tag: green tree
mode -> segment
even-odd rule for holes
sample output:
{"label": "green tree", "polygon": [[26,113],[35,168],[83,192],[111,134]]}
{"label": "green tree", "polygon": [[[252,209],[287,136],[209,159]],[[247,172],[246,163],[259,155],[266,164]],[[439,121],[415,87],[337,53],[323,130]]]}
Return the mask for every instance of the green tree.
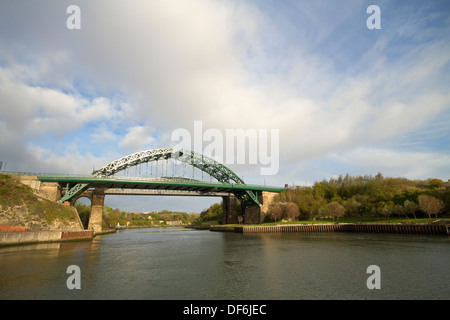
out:
{"label": "green tree", "polygon": [[345,201],[344,201],[343,205],[345,209],[347,216],[360,216],[361,212],[361,204],[357,201],[355,197],[353,197],[349,199]]}
{"label": "green tree", "polygon": [[394,210],[394,205],[392,202],[388,202],[379,207],[379,213],[383,216],[389,221],[390,216],[393,214]]}
{"label": "green tree", "polygon": [[416,212],[418,211],[419,207],[415,202],[408,200],[407,199],[404,203],[405,214],[408,215],[408,214],[412,214],[413,215],[415,220],[416,220]]}
{"label": "green tree", "polygon": [[89,221],[91,207],[89,206],[77,201],[74,206],[76,208],[84,228],[87,229]]}
{"label": "green tree", "polygon": [[215,221],[219,222],[222,221],[223,217],[223,210],[222,203],[216,203],[212,205],[207,209],[203,210],[200,214],[200,221],[204,222],[209,221]]}
{"label": "green tree", "polygon": [[441,188],[445,186],[445,184],[442,180],[438,179],[434,179],[430,178],[429,180],[428,178],[428,183],[431,188],[435,188],[437,189]]}
{"label": "green tree", "polygon": [[334,202],[329,203],[326,208],[327,208],[328,215],[333,217],[333,221],[334,220],[335,216],[339,222],[339,218],[344,216],[345,210],[343,206],[337,202],[336,201],[332,201]]}

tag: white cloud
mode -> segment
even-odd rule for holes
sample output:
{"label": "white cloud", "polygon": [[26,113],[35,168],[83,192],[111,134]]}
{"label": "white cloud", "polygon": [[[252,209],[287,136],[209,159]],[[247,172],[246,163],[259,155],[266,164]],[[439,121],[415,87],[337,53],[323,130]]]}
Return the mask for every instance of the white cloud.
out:
{"label": "white cloud", "polygon": [[[82,30],[69,32],[65,27],[65,9],[63,5],[52,7],[37,7],[30,1],[24,26],[3,14],[0,25],[15,32],[0,34],[0,44],[22,44],[0,51],[0,113],[0,131],[9,133],[2,138],[0,148],[13,154],[11,142],[24,149],[28,139],[41,148],[39,137],[49,134],[60,137],[68,133],[88,132],[93,149],[108,142],[119,152],[135,152],[167,141],[175,128],[192,128],[194,120],[203,120],[204,128],[231,129],[280,129],[281,166],[293,165],[313,159],[332,159],[340,163],[340,157],[326,158],[329,153],[344,155],[344,150],[355,156],[354,160],[345,158],[345,163],[370,169],[380,164],[362,156],[362,149],[378,159],[381,153],[396,166],[383,161],[384,167],[416,175],[421,162],[425,161],[443,173],[447,167],[442,163],[431,162],[432,155],[423,159],[420,152],[393,154],[387,153],[394,139],[396,146],[408,145],[404,138],[411,133],[418,135],[450,110],[448,84],[449,45],[443,41],[433,41],[425,23],[418,29],[411,25],[395,32],[384,27],[380,33],[359,33],[353,30],[361,12],[361,26],[365,28],[365,14],[361,4],[335,7],[331,4],[298,3],[288,8],[284,5],[267,12],[252,3],[194,0],[188,2],[164,0],[147,2],[129,1],[91,2],[81,1]],[[33,10],[46,12],[47,22],[43,28]],[[45,148],[56,158],[67,150],[53,150],[49,143]],[[421,41],[412,41],[406,35],[416,34]],[[341,65],[338,58],[348,58],[351,63]],[[86,152],[80,143],[74,154]],[[37,41],[43,33],[47,34],[46,41]],[[373,151],[373,145],[380,146],[377,152]],[[448,127],[434,130],[447,132]]]}
{"label": "white cloud", "polygon": [[104,143],[110,141],[114,141],[118,139],[118,136],[111,130],[105,125],[100,125],[102,126],[97,127],[91,135],[91,137],[95,143],[100,143],[98,144]]}
{"label": "white cloud", "polygon": [[68,173],[75,174],[89,174],[96,168],[100,168],[111,161],[108,156],[102,157],[94,156],[91,152],[83,153],[79,153],[76,149],[72,148],[67,149],[63,154],[34,145],[30,144],[26,146],[25,151],[30,165],[22,171],[46,173],[55,173],[64,174]]}
{"label": "white cloud", "polygon": [[345,165],[359,171],[364,171],[368,174],[375,174],[381,171],[385,176],[402,177],[413,179],[418,179],[439,178],[447,181],[450,177],[450,173],[448,164],[450,163],[450,153],[446,152],[423,152],[403,151],[378,148],[361,147],[350,151],[333,153],[328,157],[332,160]]}
{"label": "white cloud", "polygon": [[27,134],[33,136],[48,132],[59,134],[77,129],[89,122],[98,121],[104,119],[108,120],[118,116],[119,112],[113,104],[106,98],[100,97],[90,101],[84,97],[73,93],[66,93],[60,90],[46,87],[32,86],[17,79],[10,72],[6,72],[0,67],[0,98],[2,102],[2,119],[12,128],[18,128],[19,125]]}
{"label": "white cloud", "polygon": [[128,132],[123,139],[119,142],[119,146],[127,152],[132,153],[140,151],[144,146],[148,146],[152,144],[155,140],[152,136],[153,128],[146,126],[137,126],[129,128]]}

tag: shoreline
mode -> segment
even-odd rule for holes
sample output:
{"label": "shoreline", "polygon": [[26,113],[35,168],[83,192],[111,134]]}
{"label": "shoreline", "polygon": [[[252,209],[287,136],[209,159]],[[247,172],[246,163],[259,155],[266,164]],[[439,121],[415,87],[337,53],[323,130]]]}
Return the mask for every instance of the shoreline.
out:
{"label": "shoreline", "polygon": [[89,241],[93,239],[93,237],[97,235],[91,230],[69,231],[30,231],[16,231],[0,232],[0,247],[20,245],[38,244],[43,243],[65,242],[76,241]]}
{"label": "shoreline", "polygon": [[450,225],[414,224],[380,224],[358,223],[324,224],[297,224],[275,225],[268,226],[248,225],[235,226],[231,225],[214,225],[210,227],[210,231],[244,233],[327,233],[335,232],[372,233],[393,233],[404,234],[427,235],[433,235],[450,236]]}

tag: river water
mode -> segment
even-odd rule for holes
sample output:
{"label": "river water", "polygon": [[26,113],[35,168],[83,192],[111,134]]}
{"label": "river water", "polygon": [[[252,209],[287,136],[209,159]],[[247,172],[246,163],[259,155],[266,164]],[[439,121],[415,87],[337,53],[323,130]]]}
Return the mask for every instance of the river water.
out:
{"label": "river water", "polygon": [[[450,299],[450,237],[387,234],[325,233],[244,234],[203,231],[179,228],[146,228],[126,230],[95,237],[92,241],[32,245],[0,248],[0,299],[177,299],[196,300],[203,299],[230,300],[355,299]],[[67,273],[67,268],[72,265],[79,266],[80,289],[68,289],[67,282],[72,273]],[[368,289],[367,280],[373,275],[366,270],[371,265],[378,266],[377,280],[381,289]]]}

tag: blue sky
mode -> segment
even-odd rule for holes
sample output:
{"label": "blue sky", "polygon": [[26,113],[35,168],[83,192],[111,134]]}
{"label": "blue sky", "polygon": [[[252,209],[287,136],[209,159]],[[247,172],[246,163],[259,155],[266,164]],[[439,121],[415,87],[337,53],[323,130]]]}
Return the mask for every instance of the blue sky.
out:
{"label": "blue sky", "polygon": [[[233,166],[248,183],[277,185],[292,184],[306,185],[341,174],[363,175],[381,172],[385,175],[413,179],[439,178],[445,181],[450,178],[450,92],[450,5],[448,1],[305,1],[217,1],[211,0],[167,1],[6,1],[0,0],[0,161],[7,162],[7,170],[40,172],[87,173],[127,154],[147,149],[172,146],[171,133],[178,128],[192,130],[194,121],[202,121],[204,129],[280,129],[280,169],[277,175],[261,176],[257,165]],[[106,202],[130,211],[172,209],[199,211],[219,199],[175,198],[111,198]],[[66,27],[67,7],[76,3],[81,9],[81,30],[70,30]],[[381,30],[368,30],[366,8],[373,3],[381,8]]]}

